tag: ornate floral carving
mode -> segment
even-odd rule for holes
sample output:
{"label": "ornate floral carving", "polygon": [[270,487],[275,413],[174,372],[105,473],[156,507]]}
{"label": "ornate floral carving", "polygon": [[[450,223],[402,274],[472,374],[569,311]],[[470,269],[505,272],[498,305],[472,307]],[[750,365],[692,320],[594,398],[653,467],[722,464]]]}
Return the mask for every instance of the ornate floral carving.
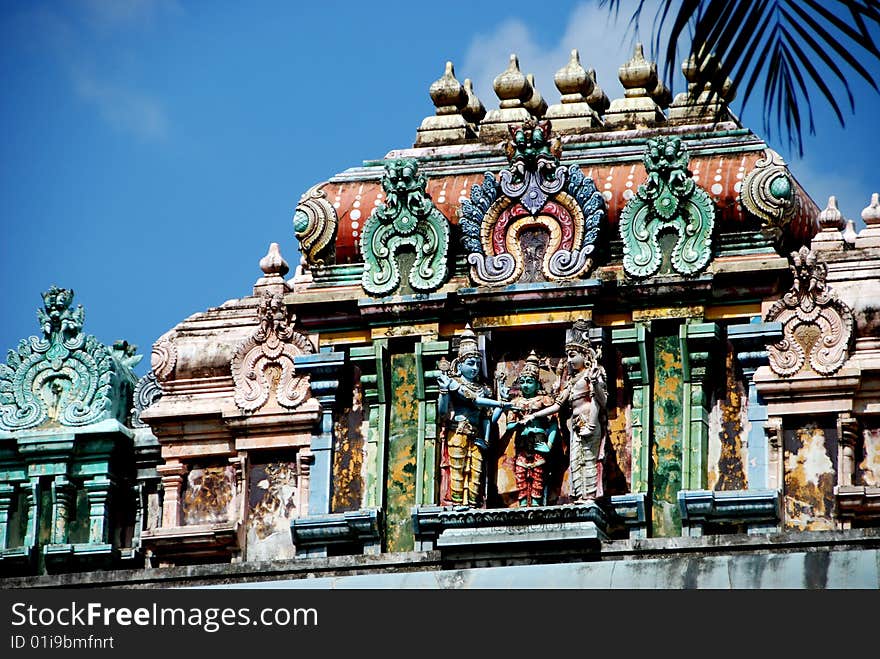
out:
{"label": "ornate floral carving", "polygon": [[409,246],[415,250],[415,258],[408,274],[409,287],[418,292],[430,292],[440,287],[449,278],[447,258],[450,231],[448,222],[426,193],[427,178],[418,171],[417,160],[404,158],[386,161],[382,184],[387,203],[378,205],[365,223],[360,245],[364,260],[363,287],[368,293],[379,296],[392,294],[401,284],[401,276],[398,253],[402,247]]}
{"label": "ornate floral carving", "polygon": [[115,378],[113,357],[110,350],[93,336],[83,334],[84,311],[81,306],[71,309],[74,291],[53,286],[43,295],[44,307],[37,312],[44,338],[31,337],[20,342],[17,349],[8,351],[8,364],[0,364],[0,430],[22,430],[51,421],[66,426],[82,426],[112,417],[113,411],[112,389]]}
{"label": "ornate floral carving", "polygon": [[625,206],[620,217],[620,232],[623,242],[623,267],[630,277],[643,278],[656,274],[662,265],[663,257],[658,240],[659,232],[671,229],[679,235],[670,256],[671,268],[683,275],[694,275],[706,267],[711,255],[711,242],[715,213],[714,204],[704,190],[696,186],[687,169],[689,154],[679,137],[659,137],[648,141],[644,156],[644,162],[648,175],[647,181],[639,187],[637,193]]}
{"label": "ornate floral carving", "polygon": [[172,340],[173,336],[166,336],[161,337],[154,343],[151,353],[151,371],[155,374],[158,381],[163,382],[169,378],[175,368],[177,360],[177,350]]}
{"label": "ornate floral carving", "polygon": [[853,312],[826,284],[827,264],[805,246],[798,251],[791,254],[791,269],[794,279],[792,288],[770,308],[766,317],[769,322],[776,321],[783,324],[783,340],[768,347],[770,368],[778,375],[784,377],[791,376],[802,370],[809,356],[809,365],[812,370],[823,375],[832,375],[846,362],[853,330]]}
{"label": "ornate floral carving", "polygon": [[273,389],[278,405],[287,409],[295,409],[309,397],[309,383],[306,377],[296,375],[294,367],[294,356],[314,353],[314,348],[306,336],[292,329],[295,317],[289,316],[281,294],[266,291],[261,298],[258,309],[259,328],[237,347],[231,362],[231,370],[235,385],[234,399],[239,408],[246,412],[253,412],[267,403]]}
{"label": "ornate floral carving", "polygon": [[311,267],[321,267],[331,260],[331,254],[327,247],[331,245],[337,229],[338,217],[332,204],[327,200],[326,195],[320,188],[323,184],[319,184],[309,189],[302,197],[296,208],[293,220],[294,229],[304,261]]}
{"label": "ornate floral carving", "polygon": [[[525,279],[527,257],[540,260],[539,274],[545,281],[565,281],[581,276],[591,269],[593,253],[605,211],[605,201],[590,178],[585,177],[575,164],[567,169],[558,163],[561,150],[559,140],[550,138],[551,125],[549,121],[530,120],[515,128],[510,126],[511,137],[506,146],[510,167],[501,172],[497,182],[491,173],[486,173],[482,184],[473,186],[470,199],[463,200],[460,213],[463,244],[471,267],[471,278],[480,285],[501,286]],[[549,240],[543,254],[529,254],[524,238],[525,233],[536,229],[549,235]]]}
{"label": "ornate floral carving", "polygon": [[140,420],[140,416],[143,411],[158,400],[163,395],[163,391],[153,371],[149,371],[146,375],[139,379],[134,389],[133,398],[134,405],[131,411],[131,425],[134,427],[147,427],[147,424]]}
{"label": "ornate floral carving", "polygon": [[797,197],[794,193],[794,185],[785,162],[779,154],[771,149],[765,149],[763,158],[757,161],[754,168],[742,180],[741,201],[746,210],[762,220],[768,228],[781,228],[788,224],[797,212]]}

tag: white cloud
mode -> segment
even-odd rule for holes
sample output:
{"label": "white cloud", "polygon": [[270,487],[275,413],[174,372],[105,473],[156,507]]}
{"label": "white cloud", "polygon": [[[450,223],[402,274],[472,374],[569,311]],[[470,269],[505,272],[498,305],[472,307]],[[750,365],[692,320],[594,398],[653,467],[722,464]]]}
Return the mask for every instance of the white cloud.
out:
{"label": "white cloud", "polygon": [[[461,80],[469,77],[473,82],[475,91],[488,110],[499,107],[492,85],[494,78],[506,69],[512,52],[517,54],[522,73],[534,73],[537,88],[549,104],[559,103],[559,93],[553,81],[555,73],[568,63],[571,49],[578,49],[581,63],[586,69],[595,68],[599,84],[611,100],[624,94],[618,79],[618,68],[632,57],[634,39],[631,31],[627,30],[631,2],[623,2],[618,16],[592,2],[576,6],[559,41],[549,48],[540,46],[526,24],[519,20],[507,20],[491,33],[477,36],[467,50],[462,67],[456,67],[456,75]],[[612,41],[608,38],[610,34],[622,35]],[[645,38],[646,52],[650,35]]]}
{"label": "white cloud", "polygon": [[143,140],[164,140],[168,135],[168,120],[164,107],[158,99],[137,90],[105,82],[81,71],[74,71],[72,75],[75,91],[83,99],[97,108],[102,118],[118,130],[131,133]]}

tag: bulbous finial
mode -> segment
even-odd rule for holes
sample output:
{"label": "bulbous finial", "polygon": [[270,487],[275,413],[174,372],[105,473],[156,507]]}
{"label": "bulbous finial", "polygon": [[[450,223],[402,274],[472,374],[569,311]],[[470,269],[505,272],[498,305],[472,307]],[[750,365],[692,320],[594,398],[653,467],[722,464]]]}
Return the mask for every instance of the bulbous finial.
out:
{"label": "bulbous finial", "polygon": [[829,196],[828,204],[825,209],[821,211],[817,219],[821,229],[831,229],[840,230],[844,228],[845,222],[842,213],[838,210],[836,196]]}
{"label": "bulbous finial", "polygon": [[520,107],[532,94],[532,90],[527,78],[520,72],[518,57],[511,53],[508,68],[494,79],[493,86],[495,92],[500,101],[500,108],[511,108]]}
{"label": "bulbous finial", "polygon": [[273,276],[277,276],[284,277],[289,271],[289,266],[285,259],[281,255],[278,243],[272,242],[269,247],[267,254],[260,260],[259,265],[264,274],[268,277]]}
{"label": "bulbous finial", "polygon": [[619,68],[619,80],[625,89],[627,97],[644,96],[656,87],[657,79],[656,64],[645,59],[642,43],[636,43],[633,56],[630,60]]}
{"label": "bulbous finial", "polygon": [[569,61],[566,66],[558,70],[554,76],[554,82],[561,95],[561,103],[584,102],[594,89],[594,82],[580,62],[578,49],[572,49]]}
{"label": "bulbous finial", "polygon": [[461,83],[455,78],[454,67],[451,61],[447,60],[444,75],[433,83],[428,90],[436,109],[436,115],[456,114],[467,104],[467,95]]}
{"label": "bulbous finial", "polygon": [[866,208],[861,211],[861,216],[867,226],[873,226],[880,225],[880,194],[876,193],[872,193],[871,202]]}
{"label": "bulbous finial", "polygon": [[610,101],[604,91],[598,84],[595,68],[589,68],[587,73],[592,82],[592,90],[587,97],[586,101],[590,106],[594,110],[600,115],[604,114],[610,105]]}
{"label": "bulbous finial", "polygon": [[479,124],[486,115],[486,109],[474,91],[474,84],[470,78],[464,78],[464,90],[467,97],[467,104],[461,110],[461,112],[467,120],[473,124]]}
{"label": "bulbous finial", "polygon": [[530,73],[526,77],[530,87],[532,88],[533,92],[529,99],[523,104],[524,106],[534,117],[539,118],[543,117],[547,110],[548,106],[535,85],[534,75]]}

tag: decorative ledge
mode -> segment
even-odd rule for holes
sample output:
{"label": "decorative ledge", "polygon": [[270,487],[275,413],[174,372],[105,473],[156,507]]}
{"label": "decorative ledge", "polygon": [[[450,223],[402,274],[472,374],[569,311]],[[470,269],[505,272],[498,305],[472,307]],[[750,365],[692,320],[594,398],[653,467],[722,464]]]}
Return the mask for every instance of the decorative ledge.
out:
{"label": "decorative ledge", "polygon": [[49,544],[42,547],[47,566],[52,570],[57,572],[79,570],[86,566],[92,568],[109,567],[117,563],[120,557],[120,551],[111,544],[103,543],[68,543],[64,544]]}
{"label": "decorative ledge", "polygon": [[629,494],[611,496],[610,501],[613,522],[617,525],[622,524],[627,530],[630,539],[641,538],[647,538],[646,493],[631,493]]}
{"label": "decorative ledge", "polygon": [[191,558],[215,557],[228,560],[238,555],[240,551],[238,538],[239,522],[196,525],[153,529],[142,532],[141,545],[144,550],[157,556],[160,561]]}
{"label": "decorative ledge", "polygon": [[682,519],[682,535],[697,537],[704,535],[705,525],[744,525],[750,535],[778,531],[781,517],[781,499],[778,491],[769,489],[751,490],[720,491],[698,490],[683,490],[679,492],[678,498]]}
{"label": "decorative ledge", "polygon": [[842,520],[853,522],[870,521],[874,522],[880,519],[880,487],[854,486],[838,486],[835,490],[835,497],[838,517]]}
{"label": "decorative ledge", "polygon": [[417,550],[427,550],[451,548],[475,549],[481,546],[492,546],[524,543],[530,545],[556,543],[574,544],[595,543],[607,539],[606,532],[608,523],[606,514],[596,504],[568,504],[570,505],[499,509],[478,509],[434,506],[413,508],[412,515]]}
{"label": "decorative ledge", "polygon": [[[330,554],[330,547],[360,546],[362,553],[375,555],[381,552],[380,519],[380,509],[361,510],[298,518],[291,521],[291,532],[297,558],[326,557]],[[351,551],[343,553],[358,553]]]}

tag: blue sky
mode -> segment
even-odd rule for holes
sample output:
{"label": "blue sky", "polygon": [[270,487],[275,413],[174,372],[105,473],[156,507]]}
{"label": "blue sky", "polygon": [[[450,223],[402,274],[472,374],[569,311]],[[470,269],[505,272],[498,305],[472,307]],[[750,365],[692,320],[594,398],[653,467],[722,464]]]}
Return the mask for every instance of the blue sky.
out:
{"label": "blue sky", "polygon": [[[623,95],[615,72],[633,50],[623,17],[615,23],[593,3],[469,2],[190,2],[167,0],[38,0],[0,4],[0,75],[4,91],[0,107],[0,310],[0,355],[39,330],[35,316],[41,293],[52,284],[73,289],[86,312],[85,330],[107,343],[124,337],[146,355],[137,372],[147,372],[151,343],[189,315],[250,293],[269,243],[276,241],[293,269],[299,259],[291,219],[301,193],[343,169],[412,145],[421,119],[434,112],[427,89],[452,59],[459,81],[470,77],[487,110],[498,106],[490,84],[514,51],[549,103],[559,102],[552,78],[576,46],[584,66],[597,68],[599,83],[611,99]],[[831,113],[816,105],[817,136],[807,136],[802,160],[770,140],[820,207],[835,193],[845,216],[856,219],[879,187],[876,117],[880,97],[859,79],[851,81],[857,109],[842,130]],[[762,134],[760,98],[753,99],[744,113],[737,99],[732,106],[746,125]]]}

